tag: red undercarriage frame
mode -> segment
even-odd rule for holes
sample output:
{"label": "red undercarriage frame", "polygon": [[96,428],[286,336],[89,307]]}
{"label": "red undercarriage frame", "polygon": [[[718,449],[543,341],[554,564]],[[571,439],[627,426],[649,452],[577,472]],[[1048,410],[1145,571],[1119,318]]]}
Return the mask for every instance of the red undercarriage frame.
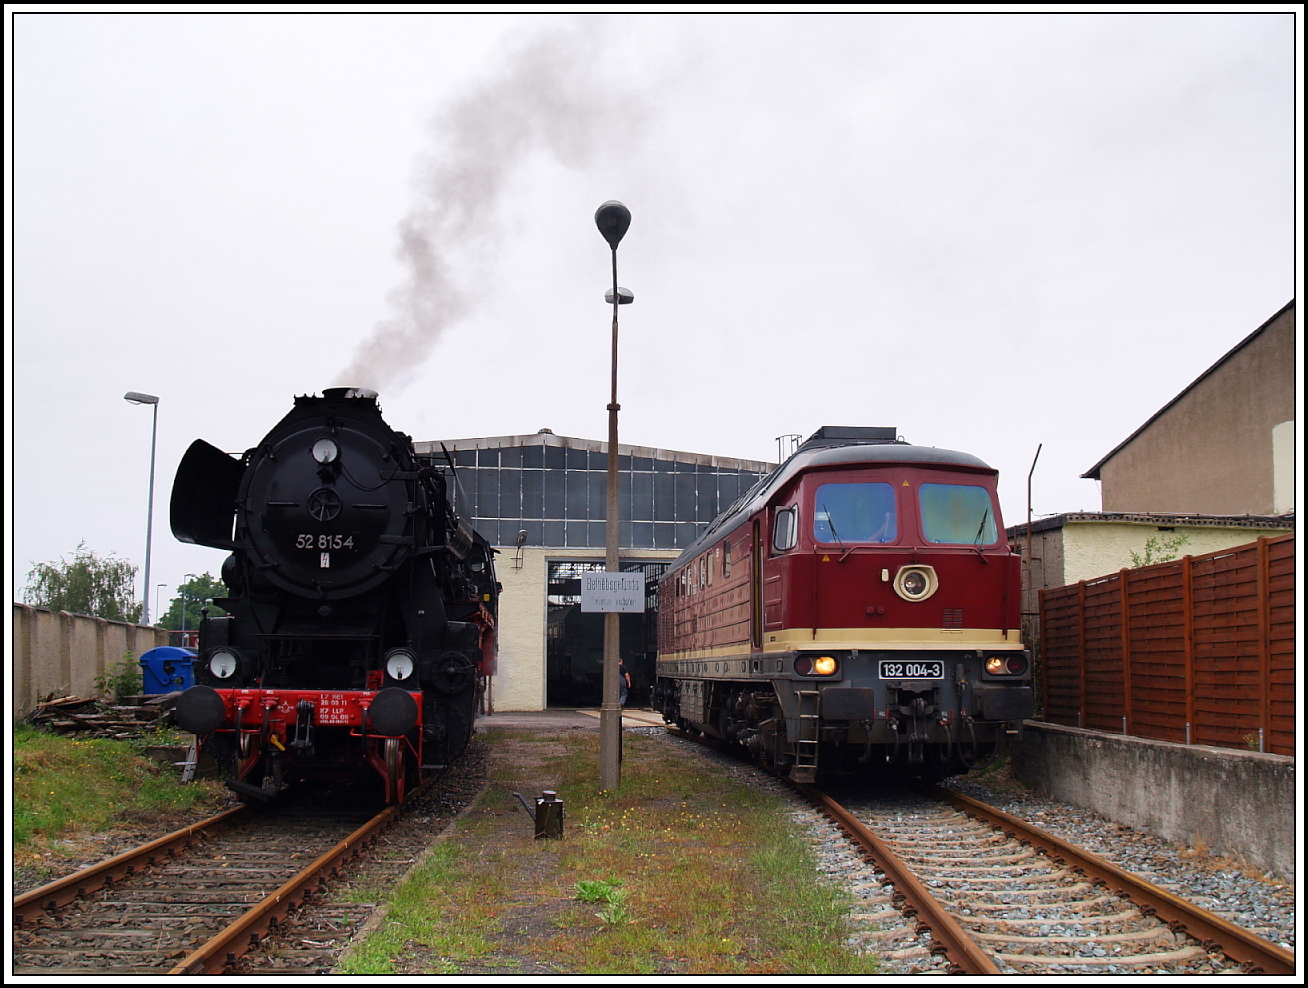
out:
{"label": "red undercarriage frame", "polygon": [[[417,707],[416,729],[403,736],[380,734],[368,723],[367,710],[379,691],[292,690],[276,689],[216,689],[227,709],[224,725],[215,733],[230,734],[238,732],[236,780],[243,782],[265,755],[280,755],[288,766],[300,759],[308,747],[327,740],[319,735],[320,728],[341,728],[349,741],[331,740],[332,747],[354,748],[384,778],[387,805],[401,802],[406,790],[406,763],[421,765],[422,693],[411,693]],[[339,768],[340,762],[333,756],[329,763]],[[352,758],[346,754],[347,767]]]}

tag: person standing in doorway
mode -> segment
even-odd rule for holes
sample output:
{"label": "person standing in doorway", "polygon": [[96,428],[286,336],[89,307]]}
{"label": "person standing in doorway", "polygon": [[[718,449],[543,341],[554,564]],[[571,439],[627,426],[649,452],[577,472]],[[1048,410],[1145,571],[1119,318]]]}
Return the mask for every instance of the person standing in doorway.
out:
{"label": "person standing in doorway", "polygon": [[628,695],[631,685],[631,678],[624,661],[620,660],[619,669],[620,707],[625,707]]}

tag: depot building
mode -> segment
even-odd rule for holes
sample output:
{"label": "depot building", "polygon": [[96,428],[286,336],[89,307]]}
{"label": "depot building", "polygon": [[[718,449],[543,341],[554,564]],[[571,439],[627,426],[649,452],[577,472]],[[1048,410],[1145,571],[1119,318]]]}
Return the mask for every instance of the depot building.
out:
{"label": "depot building", "polygon": [[[454,493],[459,512],[497,549],[496,570],[500,584],[498,665],[488,689],[487,710],[530,710],[601,705],[604,615],[581,611],[581,575],[604,570],[607,490],[607,443],[559,436],[546,429],[535,434],[414,443],[419,453],[452,459],[457,480]],[[655,669],[657,582],[670,563],[723,511],[773,469],[772,463],[618,444],[621,570],[645,574],[645,612],[620,614],[621,656],[633,681],[628,706],[647,706]]]}

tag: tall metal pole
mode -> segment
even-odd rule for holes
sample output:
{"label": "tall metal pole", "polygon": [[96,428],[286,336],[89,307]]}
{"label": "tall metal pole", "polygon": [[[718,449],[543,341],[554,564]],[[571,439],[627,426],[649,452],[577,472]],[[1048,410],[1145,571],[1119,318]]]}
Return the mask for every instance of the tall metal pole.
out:
{"label": "tall metal pole", "polygon": [[[617,572],[620,568],[619,536],[620,530],[618,474],[618,413],[620,408],[617,399],[618,361],[618,306],[623,301],[617,280],[617,247],[630,223],[630,212],[620,202],[610,201],[601,205],[595,215],[596,225],[611,247],[613,286],[613,312],[611,332],[611,393],[608,407],[607,503],[606,508],[606,571]],[[621,709],[619,699],[620,629],[618,612],[605,612],[603,686],[600,725],[600,780],[602,789],[613,790],[620,784],[621,738]]]}
{"label": "tall metal pole", "polygon": [[123,398],[134,404],[150,404],[153,410],[151,451],[148,494],[146,549],[144,567],[143,595],[141,624],[146,625],[150,624],[149,597],[150,578],[151,572],[153,500],[157,436],[157,413],[159,400],[157,396],[134,392],[128,392]]}

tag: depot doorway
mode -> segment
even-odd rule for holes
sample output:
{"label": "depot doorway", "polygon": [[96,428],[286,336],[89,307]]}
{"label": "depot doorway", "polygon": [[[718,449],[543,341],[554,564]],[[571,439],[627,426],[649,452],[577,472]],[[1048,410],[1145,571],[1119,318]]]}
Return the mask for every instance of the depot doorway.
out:
{"label": "depot doorway", "polygon": [[[546,702],[548,707],[599,707],[602,702],[604,614],[581,612],[581,577],[583,573],[605,570],[604,562],[567,560],[549,562],[547,592]],[[646,608],[643,614],[623,614],[619,616],[620,656],[631,676],[632,686],[626,705],[630,708],[648,707],[654,678],[657,643],[657,584],[669,563],[626,562],[620,566],[623,572],[644,572],[646,588]]]}

